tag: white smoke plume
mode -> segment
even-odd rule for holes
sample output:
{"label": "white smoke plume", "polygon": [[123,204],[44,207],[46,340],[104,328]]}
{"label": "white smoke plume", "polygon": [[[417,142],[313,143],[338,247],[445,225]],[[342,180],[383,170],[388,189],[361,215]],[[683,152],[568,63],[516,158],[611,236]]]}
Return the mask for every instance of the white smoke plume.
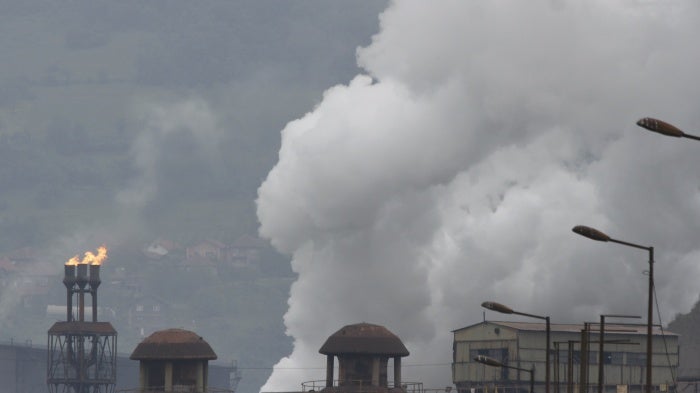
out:
{"label": "white smoke plume", "polygon": [[136,99],[133,106],[132,115],[139,133],[131,146],[131,153],[138,175],[134,178],[129,186],[117,194],[116,199],[120,205],[128,210],[141,208],[156,197],[158,189],[158,162],[162,154],[167,154],[160,146],[167,137],[180,133],[185,133],[191,135],[196,143],[192,148],[192,155],[202,154],[208,157],[216,158],[219,153],[217,146],[222,135],[222,128],[218,125],[218,120],[206,101],[200,98],[193,98],[175,101],[164,99],[151,99],[142,98]]}
{"label": "white smoke plume", "polygon": [[[280,251],[291,254],[298,279],[292,287],[284,323],[295,344],[292,354],[280,360],[262,391],[295,390],[303,380],[324,379],[324,357],[317,352],[327,337],[345,324],[364,322],[382,324],[401,337],[412,354],[404,361],[404,381],[422,381],[427,388],[451,385],[451,331],[481,321],[483,300],[495,300],[527,313],[551,316],[553,323],[595,321],[601,312],[646,315],[648,257],[643,250],[589,240],[570,231],[578,223],[598,228],[615,238],[656,248],[656,291],[662,323],[668,323],[678,312],[687,312],[698,298],[700,211],[700,143],[655,135],[634,125],[639,118],[649,116],[665,119],[690,133],[700,134],[700,85],[695,82],[700,68],[700,2],[635,0],[433,1],[408,0],[392,3],[380,17],[380,31],[369,46],[358,50],[358,63],[366,72],[345,85],[331,87],[311,112],[284,127],[278,162],[259,189],[258,208],[260,231]],[[506,319],[502,314],[489,313],[486,319]]]}

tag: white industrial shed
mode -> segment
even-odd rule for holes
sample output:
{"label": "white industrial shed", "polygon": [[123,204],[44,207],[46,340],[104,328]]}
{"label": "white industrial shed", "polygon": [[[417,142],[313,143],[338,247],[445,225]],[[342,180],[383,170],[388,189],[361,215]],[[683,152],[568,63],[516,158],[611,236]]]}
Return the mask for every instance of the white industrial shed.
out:
{"label": "white industrial shed", "polygon": [[[453,381],[460,393],[513,393],[528,392],[531,369],[535,385],[535,393],[545,392],[546,325],[542,323],[485,321],[453,331]],[[550,393],[597,393],[599,381],[599,364],[600,323],[585,324],[550,324],[551,343],[550,362]],[[646,345],[647,329],[645,324],[617,324],[606,323],[604,328],[603,367],[603,392],[608,393],[643,393],[646,380]],[[663,330],[657,326],[652,330],[652,383],[654,392],[675,391],[679,354],[678,335]],[[477,355],[487,356],[509,367],[493,367],[474,361]],[[588,359],[581,359],[581,341],[588,342]]]}

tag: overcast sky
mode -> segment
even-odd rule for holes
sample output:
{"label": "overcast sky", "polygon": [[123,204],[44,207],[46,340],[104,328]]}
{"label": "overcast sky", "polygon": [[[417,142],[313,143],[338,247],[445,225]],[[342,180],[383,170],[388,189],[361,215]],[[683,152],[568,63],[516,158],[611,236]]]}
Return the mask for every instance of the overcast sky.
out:
{"label": "overcast sky", "polygon": [[[664,119],[691,133],[700,133],[700,85],[696,82],[700,63],[700,3],[694,0],[642,0],[430,1],[395,1],[380,16],[379,34],[356,54],[362,73],[346,84],[329,87],[320,103],[299,119],[291,119],[282,132],[279,159],[258,190],[257,210],[261,233],[281,251],[292,255],[298,279],[293,285],[284,324],[294,340],[294,352],[281,360],[262,391],[286,391],[298,388],[300,381],[324,378],[325,359],[317,351],[327,337],[344,325],[363,321],[384,325],[403,339],[412,355],[405,360],[404,379],[436,388],[450,383],[451,331],[483,320],[481,302],[492,299],[527,313],[551,316],[553,323],[595,321],[602,312],[646,315],[648,257],[645,251],[610,243],[594,242],[572,233],[571,227],[581,224],[601,229],[612,237],[656,248],[656,292],[659,311],[654,322],[668,324],[676,314],[688,312],[698,298],[700,270],[700,143],[665,137],[640,129],[634,122],[645,115]],[[505,319],[502,315],[487,311],[486,319]]]}
{"label": "overcast sky", "polygon": [[[62,275],[62,264],[70,257],[104,244],[110,249],[103,276],[104,305],[112,305],[119,315],[112,320],[120,335],[119,353],[130,353],[140,338],[137,329],[127,329],[123,312],[133,303],[125,301],[113,271],[136,275],[146,294],[156,295],[185,312],[169,313],[159,328],[169,328],[190,311],[199,315],[195,323],[175,326],[194,330],[214,346],[221,363],[237,362],[244,375],[236,392],[256,393],[269,374],[269,367],[290,350],[290,341],[280,328],[290,269],[278,266],[285,261],[264,250],[259,272],[247,270],[232,280],[219,276],[221,286],[244,280],[266,294],[247,301],[228,291],[201,287],[196,279],[186,292],[210,289],[218,296],[206,307],[198,307],[199,295],[186,300],[169,297],[166,283],[178,282],[181,271],[170,270],[150,280],[142,273],[153,268],[138,251],[160,237],[187,247],[207,238],[230,244],[243,235],[254,235],[258,228],[254,202],[257,188],[276,161],[280,131],[288,121],[312,109],[326,87],[349,81],[359,70],[354,58],[356,46],[367,45],[378,28],[378,13],[387,5],[385,0],[204,1],[172,0],[165,2],[74,0],[67,2],[0,0],[0,53],[4,54],[0,75],[0,260],[30,246],[37,257],[0,285],[0,341],[45,343],[47,329],[53,321],[50,315],[45,326],[35,322],[41,306],[28,313],[20,286],[34,281],[39,274]],[[47,300],[56,306],[64,296]],[[264,292],[264,288],[276,282],[280,286]],[[61,287],[60,278],[48,281]],[[128,387],[136,382],[119,381]],[[231,308],[222,312],[221,303]]]}

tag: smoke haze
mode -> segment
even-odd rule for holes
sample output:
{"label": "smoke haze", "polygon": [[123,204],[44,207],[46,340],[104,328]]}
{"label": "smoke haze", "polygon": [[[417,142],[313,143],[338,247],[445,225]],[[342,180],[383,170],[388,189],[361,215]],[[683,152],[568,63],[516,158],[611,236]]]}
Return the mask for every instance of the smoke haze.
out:
{"label": "smoke haze", "polygon": [[187,146],[188,158],[206,157],[208,161],[215,162],[220,154],[216,146],[222,137],[222,130],[217,124],[217,119],[204,100],[197,98],[175,102],[166,102],[141,98],[133,106],[134,115],[139,132],[131,147],[131,155],[138,174],[132,181],[129,187],[119,192],[116,197],[118,203],[126,209],[139,209],[155,198],[158,190],[159,172],[163,155],[177,153],[175,149],[167,150],[169,139],[194,142]]}
{"label": "smoke haze", "polygon": [[[328,86],[349,81],[360,70],[355,61],[355,47],[371,43],[371,35],[378,30],[377,19],[387,0],[266,2],[243,0],[233,2],[173,0],[165,3],[120,2],[96,4],[88,0],[56,4],[2,0],[0,45],[4,60],[0,79],[0,343],[46,343],[46,330],[56,319],[53,310],[65,300],[61,266],[69,257],[104,244],[111,255],[103,270],[102,305],[113,310],[101,320],[110,320],[119,332],[119,352],[128,353],[148,333],[163,328],[178,327],[196,330],[215,348],[221,363],[237,364],[244,377],[227,383],[239,393],[257,392],[277,360],[291,351],[291,339],[283,334],[282,317],[293,276],[287,259],[264,246],[251,266],[229,263],[216,266],[217,276],[206,276],[207,285],[200,285],[207,269],[180,269],[191,262],[184,249],[212,239],[228,246],[254,235],[258,227],[254,201],[258,187],[276,161],[280,144],[279,132],[289,120],[305,114]],[[161,317],[146,321],[129,318],[140,296],[157,296],[164,304]],[[144,250],[167,245],[170,252],[159,260]],[[124,379],[118,383],[133,387],[137,381]],[[43,376],[23,380],[41,381]]]}
{"label": "smoke haze", "polygon": [[[347,84],[329,88],[315,109],[283,128],[279,160],[259,189],[257,202],[260,231],[278,250],[291,254],[298,280],[293,284],[284,323],[295,344],[292,354],[280,360],[262,391],[292,390],[303,380],[324,379],[323,357],[317,352],[325,339],[343,325],[365,321],[384,325],[402,338],[412,355],[405,361],[404,379],[435,387],[450,385],[451,331],[482,320],[481,301],[495,300],[527,313],[551,316],[553,323],[591,321],[601,313],[645,314],[647,255],[641,250],[590,241],[570,232],[573,225],[591,225],[620,240],[656,247],[656,289],[661,323],[667,324],[677,313],[687,312],[698,298],[699,250],[695,237],[700,225],[700,156],[697,143],[654,135],[635,126],[636,120],[647,115],[664,119],[691,133],[700,128],[700,90],[694,81],[700,68],[700,47],[694,42],[700,34],[700,5],[693,1],[534,1],[527,2],[394,1],[380,17],[380,31],[368,46],[357,50],[357,62],[365,71]],[[504,319],[500,314],[486,314],[487,319]]]}

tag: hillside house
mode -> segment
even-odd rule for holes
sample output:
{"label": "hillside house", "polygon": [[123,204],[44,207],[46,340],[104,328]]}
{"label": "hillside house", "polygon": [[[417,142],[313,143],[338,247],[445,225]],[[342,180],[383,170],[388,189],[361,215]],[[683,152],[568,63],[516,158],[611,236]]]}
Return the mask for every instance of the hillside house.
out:
{"label": "hillside house", "polygon": [[192,246],[186,248],[186,260],[204,259],[208,259],[212,261],[222,261],[226,260],[228,256],[227,251],[227,247],[224,243],[214,240],[208,239],[199,242]]}
{"label": "hillside house", "polygon": [[127,321],[129,328],[136,331],[140,336],[144,337],[154,331],[164,328],[168,324],[167,315],[170,305],[162,299],[153,295],[141,295],[134,298],[131,305],[127,311]]}
{"label": "hillside house", "polygon": [[180,245],[170,240],[163,238],[159,238],[146,245],[143,251],[144,255],[150,259],[161,259],[167,256],[170,256],[183,248]]}
{"label": "hillside house", "polygon": [[250,265],[260,260],[262,250],[270,246],[260,238],[249,235],[243,235],[234,242],[230,249],[231,260],[234,264],[234,266],[239,266],[241,267]]}

